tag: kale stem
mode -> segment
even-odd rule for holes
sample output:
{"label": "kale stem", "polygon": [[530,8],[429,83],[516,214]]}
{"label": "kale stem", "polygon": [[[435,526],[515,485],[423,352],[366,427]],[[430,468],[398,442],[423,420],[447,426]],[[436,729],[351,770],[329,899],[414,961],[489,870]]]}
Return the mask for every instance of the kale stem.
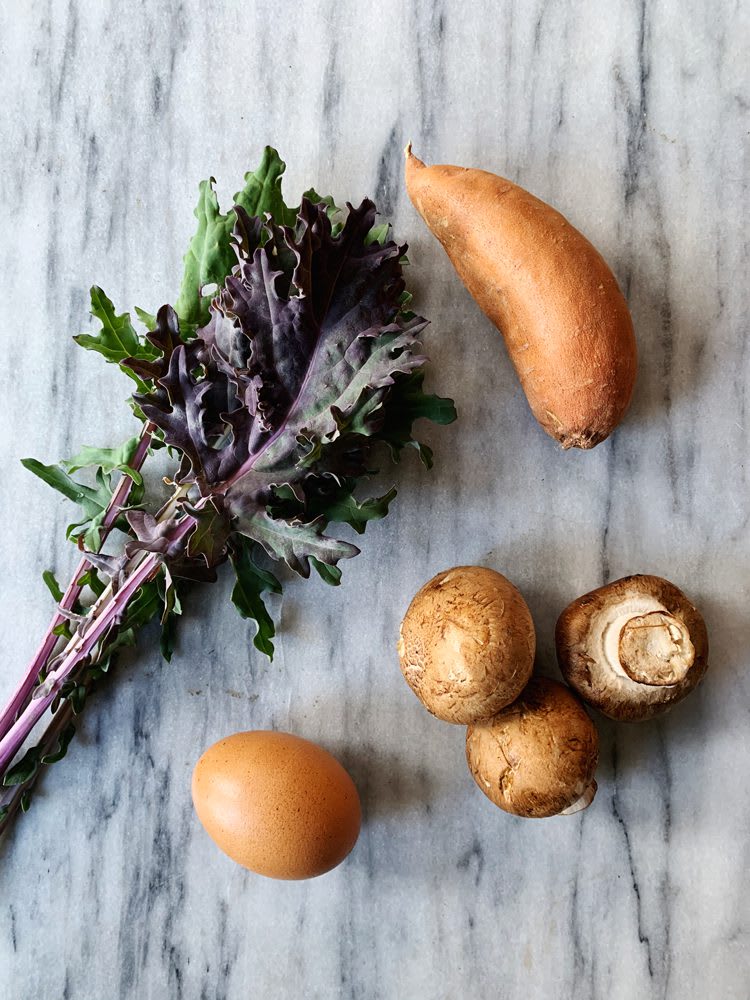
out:
{"label": "kale stem", "polygon": [[[0,836],[9,825],[20,806],[24,794],[30,792],[41,773],[38,769],[32,776],[22,783],[0,789]],[[62,732],[72,719],[73,715],[72,704],[66,700],[52,716],[38,744],[41,757],[51,752],[56,746]]]}
{"label": "kale stem", "polygon": [[[0,733],[5,733],[20,712],[28,703],[31,693],[58,640],[53,630],[65,620],[62,614],[55,613],[44,637],[27,669],[26,673],[0,715]],[[102,546],[126,503],[134,482],[130,476],[123,474],[111,498],[101,528],[101,544]],[[79,580],[89,565],[87,559],[83,555],[60,602],[60,607],[66,610],[72,610],[82,591]],[[138,445],[130,463],[132,469],[139,471],[147,457],[152,435],[157,427],[149,421],[143,427]]]}
{"label": "kale stem", "polygon": [[[59,692],[66,679],[106,633],[114,622],[119,612],[136,592],[140,586],[157,573],[162,561],[153,552],[136,568],[117,594],[111,595],[82,634],[76,634],[63,655],[62,661],[50,673],[34,694],[15,722],[0,741],[0,774],[3,774],[35,726]],[[96,605],[91,614],[96,613]]]}
{"label": "kale stem", "polygon": [[[61,734],[74,717],[73,706],[70,700],[64,698],[59,706],[48,719],[46,726],[35,746],[39,753],[40,763],[36,770],[24,781],[18,784],[5,787],[1,784],[2,776],[0,772],[0,837],[10,825],[15,815],[21,807],[24,796],[30,794],[42,773],[41,758],[50,753],[56,748]],[[157,519],[166,520],[174,516],[178,501],[187,494],[189,486],[181,484],[158,512]],[[79,668],[71,672],[68,679],[89,686],[91,682],[87,677],[87,667],[94,666],[99,662],[101,655],[101,646],[91,662],[87,662],[84,658]],[[102,593],[90,612],[93,617],[100,609],[102,604],[112,597],[112,589],[110,584]],[[126,571],[135,568],[144,557],[144,553],[138,553],[128,564]],[[80,569],[73,582],[80,576]]]}
{"label": "kale stem", "polygon": [[[76,632],[61,655],[60,661],[37,688],[29,702],[0,740],[0,777],[4,774],[30,734],[60,691],[65,681],[95,648],[98,643],[116,623],[124,609],[142,585],[155,577],[162,565],[162,558],[158,553],[149,552],[138,565],[134,567],[115,593],[110,585],[92,607],[82,629]],[[181,541],[196,524],[195,518],[186,514],[175,527],[172,537],[173,542]]]}

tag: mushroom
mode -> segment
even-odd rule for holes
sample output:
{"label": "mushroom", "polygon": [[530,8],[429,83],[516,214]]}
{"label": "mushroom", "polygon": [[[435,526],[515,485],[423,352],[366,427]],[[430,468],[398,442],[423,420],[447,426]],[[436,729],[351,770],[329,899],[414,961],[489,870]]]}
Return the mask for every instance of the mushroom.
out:
{"label": "mushroom", "polygon": [[465,724],[491,716],[514,700],[523,689],[531,675],[535,650],[535,632],[530,612],[520,592],[501,574],[483,567],[470,566],[451,569],[435,576],[414,597],[401,624],[398,648],[402,672],[408,684],[427,709],[439,719],[456,724]]}
{"label": "mushroom", "polygon": [[596,792],[595,772],[598,761],[598,734],[594,724],[579,701],[565,685],[542,676],[535,676],[516,701],[489,719],[470,725],[467,730],[466,751],[468,766],[478,786],[491,801],[505,811],[522,817],[539,818],[577,812],[591,804]]}
{"label": "mushroom", "polygon": [[568,606],[559,617],[556,628],[556,644],[559,666],[566,680],[584,699],[610,718],[623,721],[640,721],[661,713],[686,696],[701,680],[707,668],[708,637],[702,616],[677,587],[662,578],[646,575],[635,575],[618,580],[581,597]]}

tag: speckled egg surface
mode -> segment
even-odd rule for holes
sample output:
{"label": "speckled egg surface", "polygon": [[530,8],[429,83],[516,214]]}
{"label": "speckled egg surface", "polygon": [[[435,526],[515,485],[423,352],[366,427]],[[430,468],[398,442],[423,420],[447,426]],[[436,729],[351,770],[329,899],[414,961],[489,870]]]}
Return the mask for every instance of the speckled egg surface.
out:
{"label": "speckled egg surface", "polygon": [[350,852],[358,837],[361,820],[360,798],[349,774],[332,755],[314,743],[291,734],[268,731],[253,731],[234,734],[208,747],[195,766],[192,783],[193,802],[202,825],[221,850],[239,864],[259,874],[278,879],[303,879],[323,874],[339,864]]}

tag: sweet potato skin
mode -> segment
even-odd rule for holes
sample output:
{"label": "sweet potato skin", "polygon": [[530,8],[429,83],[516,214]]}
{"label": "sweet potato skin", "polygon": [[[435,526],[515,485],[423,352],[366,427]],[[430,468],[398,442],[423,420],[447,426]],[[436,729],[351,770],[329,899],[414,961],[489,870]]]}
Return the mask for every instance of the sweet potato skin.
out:
{"label": "sweet potato skin", "polygon": [[612,271],[592,244],[555,209],[506,179],[485,171],[446,165],[426,166],[407,149],[406,184],[409,196],[431,231],[442,244],[461,279],[486,315],[500,329],[532,411],[544,430],[565,447],[591,448],[606,438],[620,422],[630,403],[637,370],[637,350],[630,312]]}

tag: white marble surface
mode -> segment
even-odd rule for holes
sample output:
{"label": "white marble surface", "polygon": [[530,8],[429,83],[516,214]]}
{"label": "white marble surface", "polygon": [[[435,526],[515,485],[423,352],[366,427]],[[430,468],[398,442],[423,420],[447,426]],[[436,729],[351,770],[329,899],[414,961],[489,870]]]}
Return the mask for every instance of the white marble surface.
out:
{"label": "white marble surface", "polygon": [[[750,995],[750,695],[747,272],[748,7],[734,0],[614,4],[525,2],[211,3],[30,2],[0,11],[2,398],[0,696],[7,692],[51,613],[40,570],[70,571],[74,552],[60,540],[69,508],[17,464],[28,453],[51,462],[81,444],[115,444],[130,427],[123,379],[69,340],[86,325],[86,289],[95,280],[121,305],[156,305],[175,295],[198,180],[213,173],[226,196],[269,141],[287,158],[290,195],[311,183],[343,199],[372,194],[411,245],[411,282],[428,318],[433,386],[458,401],[460,423],[428,433],[437,453],[431,476],[409,460],[395,476],[401,493],[388,520],[371,527],[338,592],[318,582],[290,583],[284,596],[277,658],[271,666],[254,651],[222,584],[194,596],[171,667],[145,642],[89,707],[68,759],[48,772],[30,811],[0,847],[0,998],[112,998],[525,998],[730,1000]],[[464,768],[462,730],[440,724],[424,712],[401,680],[394,649],[398,621],[413,591],[435,571],[456,563],[482,562],[506,572],[527,595],[539,632],[539,669],[553,673],[552,623],[568,600],[612,577],[643,570],[669,576],[703,607],[711,634],[712,666],[702,689],[662,721],[625,728],[603,722],[599,796],[584,815],[533,823],[506,817],[481,797]],[[643,362],[633,409],[619,433],[591,453],[562,454],[534,424],[494,331],[469,299],[404,195],[400,151],[409,137],[422,157],[494,168],[556,204],[599,245],[618,273],[633,310]],[[232,731],[256,727],[292,729],[340,753],[360,787],[367,821],[355,852],[341,869],[310,883],[273,883],[245,873],[217,851],[196,822],[188,796],[191,768],[205,745]]]}

